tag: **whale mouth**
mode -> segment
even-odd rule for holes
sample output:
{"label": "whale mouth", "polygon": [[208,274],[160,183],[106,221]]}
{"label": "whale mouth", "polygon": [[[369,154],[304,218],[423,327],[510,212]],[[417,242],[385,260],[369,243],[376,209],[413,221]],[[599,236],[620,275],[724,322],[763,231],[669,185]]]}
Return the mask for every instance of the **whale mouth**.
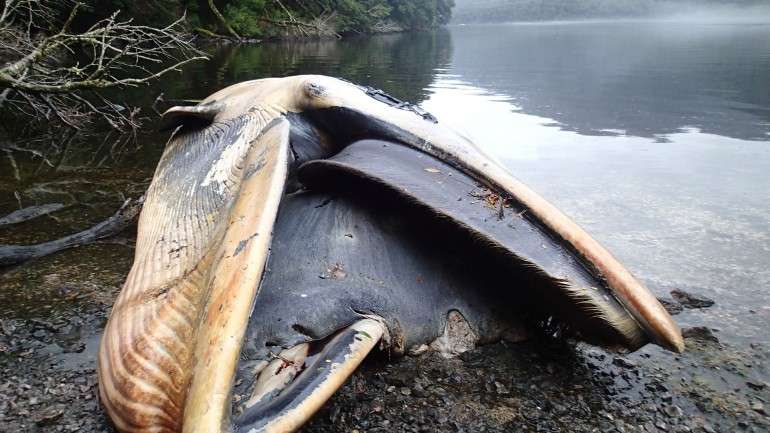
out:
{"label": "whale mouth", "polygon": [[438,159],[396,143],[375,140],[353,142],[332,158],[307,162],[299,168],[298,177],[303,189],[284,196],[274,229],[271,253],[245,336],[233,392],[233,424],[236,430],[265,430],[301,418],[302,406],[324,392],[314,390],[322,380],[342,384],[352,368],[329,369],[329,365],[348,365],[339,360],[361,361],[350,344],[337,343],[339,339],[351,340],[362,320],[369,324],[367,333],[379,341],[365,347],[386,350],[391,357],[420,351],[423,346],[452,356],[481,344],[521,334],[575,338],[610,348],[634,350],[649,340],[624,307],[559,243],[531,222],[515,203],[499,203],[484,186]]}
{"label": "whale mouth", "polygon": [[451,355],[481,343],[523,334],[574,338],[612,349],[635,350],[649,342],[680,352],[683,345],[679,330],[656,299],[615,259],[569,219],[515,179],[471,143],[412,106],[341,80],[313,76],[249,81],[218,92],[194,108],[173,108],[167,117],[176,132],[159,163],[140,220],[135,262],[110,316],[101,345],[98,366],[101,400],[119,431],[293,431],[300,427],[343,383],[372,349],[379,347],[397,355],[430,347]]}

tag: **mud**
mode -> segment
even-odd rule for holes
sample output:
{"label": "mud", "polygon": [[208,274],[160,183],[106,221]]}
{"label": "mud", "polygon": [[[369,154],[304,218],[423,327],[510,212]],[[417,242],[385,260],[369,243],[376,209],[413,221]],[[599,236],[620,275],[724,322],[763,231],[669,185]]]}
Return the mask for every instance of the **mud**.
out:
{"label": "mud", "polygon": [[[431,352],[419,356],[393,360],[383,353],[374,354],[302,431],[311,432],[433,432],[519,431],[534,432],[698,432],[770,432],[770,384],[768,380],[768,349],[760,344],[734,345],[719,341],[717,331],[704,327],[687,330],[687,352],[678,356],[650,346],[629,356],[614,354],[582,344],[535,339],[524,343],[499,343],[474,349],[450,360]],[[112,302],[131,263],[132,248],[129,237],[125,242],[85,246],[0,271],[0,432],[112,432],[98,404],[95,363],[98,340]]]}

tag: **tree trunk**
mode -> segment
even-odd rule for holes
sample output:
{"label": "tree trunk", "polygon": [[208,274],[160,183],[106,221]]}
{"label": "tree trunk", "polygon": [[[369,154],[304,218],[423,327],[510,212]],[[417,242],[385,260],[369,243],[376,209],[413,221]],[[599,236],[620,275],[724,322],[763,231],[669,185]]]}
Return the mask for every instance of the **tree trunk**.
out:
{"label": "tree trunk", "polygon": [[217,20],[227,31],[231,35],[237,39],[241,39],[239,35],[229,24],[225,18],[218,9],[215,4],[213,0],[207,0],[208,5],[210,10]]}

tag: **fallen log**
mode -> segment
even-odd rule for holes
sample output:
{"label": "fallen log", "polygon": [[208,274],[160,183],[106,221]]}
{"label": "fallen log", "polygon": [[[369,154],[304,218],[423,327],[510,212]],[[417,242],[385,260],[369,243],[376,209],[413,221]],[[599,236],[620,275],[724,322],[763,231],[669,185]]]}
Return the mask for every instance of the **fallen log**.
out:
{"label": "fallen log", "polygon": [[144,195],[137,200],[127,199],[117,212],[107,219],[83,231],[63,237],[59,239],[33,245],[0,245],[0,266],[7,266],[21,263],[28,260],[45,256],[62,250],[76,247],[115,235],[133,223],[139,214],[144,200]]}
{"label": "fallen log", "polygon": [[45,215],[55,212],[65,207],[65,205],[61,203],[52,203],[48,204],[32,206],[17,210],[0,218],[0,226],[15,224],[27,221]]}

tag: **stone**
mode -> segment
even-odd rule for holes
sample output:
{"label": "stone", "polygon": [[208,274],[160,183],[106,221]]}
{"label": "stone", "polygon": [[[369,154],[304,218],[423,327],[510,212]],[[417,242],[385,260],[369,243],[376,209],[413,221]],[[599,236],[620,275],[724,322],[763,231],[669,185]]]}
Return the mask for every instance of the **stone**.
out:
{"label": "stone", "polygon": [[35,418],[35,424],[39,426],[44,426],[53,424],[57,420],[63,415],[63,410],[57,407],[53,407],[44,410],[38,414]]}
{"label": "stone", "polygon": [[632,369],[637,367],[636,363],[628,359],[623,357],[618,356],[613,359],[613,364],[620,367],[628,369]]}
{"label": "stone", "polygon": [[658,298],[658,300],[663,306],[670,315],[675,315],[680,314],[683,310],[683,306],[675,300],[671,298]]}
{"label": "stone", "polygon": [[684,414],[683,413],[682,409],[675,405],[670,405],[672,406],[665,406],[663,410],[666,415],[673,418],[674,417],[680,417]]}
{"label": "stone", "polygon": [[676,289],[671,291],[671,294],[674,299],[685,308],[690,309],[694,309],[707,308],[713,306],[715,302],[712,300],[703,296],[693,294],[680,290]]}
{"label": "stone", "polygon": [[702,342],[711,343],[719,343],[719,340],[714,334],[710,328],[701,326],[696,327],[686,328],[682,329],[682,335],[687,339],[691,339]]}

